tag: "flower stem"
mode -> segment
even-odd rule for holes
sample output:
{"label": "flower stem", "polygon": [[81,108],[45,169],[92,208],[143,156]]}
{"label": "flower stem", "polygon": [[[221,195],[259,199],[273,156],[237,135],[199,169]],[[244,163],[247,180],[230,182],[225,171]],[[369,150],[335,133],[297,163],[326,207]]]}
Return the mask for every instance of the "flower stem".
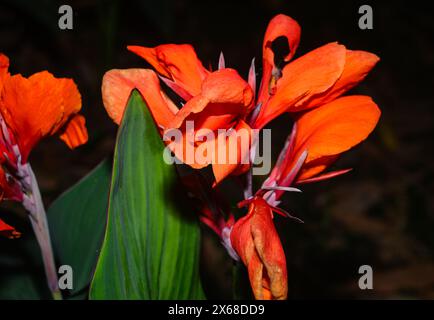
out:
{"label": "flower stem", "polygon": [[25,169],[30,187],[29,194],[26,194],[23,204],[30,214],[30,220],[37,240],[41,251],[45,272],[47,277],[48,285],[54,300],[62,300],[62,296],[58,286],[58,279],[50,237],[46,213],[42,200],[38,184],[30,164],[26,164]]}

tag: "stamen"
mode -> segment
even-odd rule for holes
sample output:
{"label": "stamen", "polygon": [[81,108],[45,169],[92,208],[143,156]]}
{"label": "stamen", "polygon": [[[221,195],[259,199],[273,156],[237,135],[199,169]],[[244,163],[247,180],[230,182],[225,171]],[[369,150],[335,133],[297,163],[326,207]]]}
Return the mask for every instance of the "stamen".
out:
{"label": "stamen", "polygon": [[250,118],[249,118],[248,122],[250,125],[254,123],[256,120],[259,114],[261,109],[262,103],[258,103],[260,104],[256,105],[250,114]]}
{"label": "stamen", "polygon": [[300,156],[288,175],[280,182],[280,185],[287,186],[291,185],[293,181],[299,172],[306,159],[308,154],[308,150],[305,150]]}
{"label": "stamen", "polygon": [[218,65],[218,70],[224,69],[225,67],[225,61],[223,52],[220,52],[219,60]]}
{"label": "stamen", "polygon": [[222,233],[222,243],[223,245],[226,249],[231,258],[235,260],[236,261],[240,261],[240,258],[236,252],[233,248],[231,242],[230,237],[232,229],[232,227],[224,227]]}
{"label": "stamen", "polygon": [[266,186],[261,189],[267,190],[271,190],[276,191],[276,190],[280,191],[293,192],[303,192],[300,189],[292,187],[279,186],[275,185],[277,186]]}
{"label": "stamen", "polygon": [[298,181],[295,182],[298,184],[305,184],[310,183],[323,181],[328,179],[336,177],[347,173],[353,169],[351,168],[347,169],[329,172],[315,177]]}
{"label": "stamen", "polygon": [[248,83],[250,86],[253,92],[253,97],[255,97],[256,93],[256,79],[255,62],[255,58],[253,58],[251,64],[249,71],[248,78]]}
{"label": "stamen", "polygon": [[281,201],[277,200],[276,199],[276,193],[273,191],[267,191],[264,195],[263,197],[267,202],[270,206],[276,207],[280,205]]}
{"label": "stamen", "polygon": [[253,178],[252,175],[252,171],[250,168],[249,171],[246,173],[245,178],[244,196],[245,199],[251,198],[253,194],[252,187],[252,182]]}
{"label": "stamen", "polygon": [[289,156],[291,155],[297,130],[297,127],[295,123],[294,124],[292,130],[286,141],[284,146],[281,151],[279,155],[276,163],[273,169],[268,178],[264,181],[263,186],[270,186],[273,182],[274,184],[280,179],[282,172],[282,170],[284,166],[284,162],[289,160]]}

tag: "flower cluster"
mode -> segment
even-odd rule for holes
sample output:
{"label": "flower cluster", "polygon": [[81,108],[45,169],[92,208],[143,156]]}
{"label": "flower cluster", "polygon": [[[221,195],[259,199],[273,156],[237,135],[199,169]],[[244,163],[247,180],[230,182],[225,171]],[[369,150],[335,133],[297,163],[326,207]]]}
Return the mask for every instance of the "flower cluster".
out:
{"label": "flower cluster", "polygon": [[[209,163],[205,164],[187,163],[191,168],[200,169],[208,164],[212,165],[213,181],[210,185],[200,174],[184,174],[184,181],[198,201],[202,220],[217,233],[233,258],[241,260],[247,267],[253,293],[257,299],[285,299],[287,295],[287,275],[285,255],[273,221],[273,213],[292,217],[278,206],[283,192],[296,190],[295,185],[324,180],[346,173],[349,169],[323,173],[341,154],[363,141],[373,131],[380,117],[380,110],[370,97],[357,95],[341,96],[346,92],[361,82],[380,59],[375,55],[364,51],[353,51],[338,43],[328,43],[292,61],[299,44],[301,30],[297,22],[286,15],[278,15],[271,20],[266,31],[262,49],[262,77],[257,94],[255,66],[253,62],[246,82],[234,69],[226,68],[224,58],[220,57],[218,70],[214,71],[205,68],[190,45],[167,44],[152,48],[137,46],[128,46],[129,50],[145,59],[156,70],[141,69],[111,70],[104,75],[102,87],[103,102],[108,113],[116,123],[120,123],[127,100],[132,89],[137,88],[147,103],[155,120],[162,133],[166,130],[177,129],[182,130],[186,121],[194,121],[197,130],[204,128],[215,131],[219,129],[262,129],[271,121],[284,113],[289,113],[293,120],[292,130],[271,173],[256,194],[252,193],[250,165],[242,163]],[[248,207],[248,213],[236,221],[218,191],[220,183],[229,176],[239,176],[245,181],[244,200],[239,205]],[[276,39],[284,37],[291,51],[283,58],[284,65],[281,69],[275,63],[275,55],[272,46]],[[160,80],[183,100],[181,108],[169,98],[163,89]],[[230,152],[251,156],[253,150],[242,150],[238,144],[232,145]],[[185,149],[186,139],[181,147],[172,149],[176,156],[182,161],[185,154],[176,151]],[[202,141],[191,147],[197,148],[210,141]]]}
{"label": "flower cluster", "polygon": [[[11,200],[21,202],[28,209],[35,205],[32,193],[36,191],[32,189],[32,172],[28,162],[30,152],[43,137],[59,134],[61,138],[70,148],[74,148],[86,142],[88,138],[84,117],[78,114],[81,108],[81,96],[73,80],[64,78],[58,79],[46,71],[38,72],[27,78],[19,74],[11,75],[8,70],[9,66],[9,59],[4,55],[0,53],[0,200]],[[9,237],[19,236],[18,232],[0,219],[0,234]]]}

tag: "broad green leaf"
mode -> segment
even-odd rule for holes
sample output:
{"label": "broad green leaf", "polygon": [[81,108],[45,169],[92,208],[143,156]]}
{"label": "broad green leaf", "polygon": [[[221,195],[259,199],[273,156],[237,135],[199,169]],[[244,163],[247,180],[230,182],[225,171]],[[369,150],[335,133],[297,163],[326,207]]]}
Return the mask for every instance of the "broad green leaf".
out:
{"label": "broad green leaf", "polygon": [[131,95],[118,134],[115,151],[109,203],[107,229],[90,292],[90,299],[204,299],[200,282],[198,266],[200,239],[200,232],[197,220],[192,216],[192,210],[185,210],[186,199],[182,197],[183,190],[177,183],[175,168],[163,162],[163,152],[164,146],[151,115],[140,94],[135,89]]}
{"label": "broad green leaf", "polygon": [[96,264],[103,238],[106,224],[106,216],[111,173],[111,161],[105,160],[100,164],[89,174],[72,188],[66,192],[55,201],[49,209],[47,213],[52,241],[58,262],[58,264],[71,266],[73,270],[73,290],[71,290],[71,297],[86,297]]}
{"label": "broad green leaf", "polygon": [[[69,299],[85,299],[88,295],[88,289],[96,263],[104,234],[111,173],[111,161],[105,160],[88,175],[67,191],[56,200],[47,212],[52,242],[55,251],[57,266],[64,265],[70,265],[73,270],[73,290],[64,296]],[[0,299],[52,299],[47,287],[39,248],[34,237],[28,221],[21,221],[22,227],[18,228],[24,232],[22,238],[14,240],[0,239]]]}

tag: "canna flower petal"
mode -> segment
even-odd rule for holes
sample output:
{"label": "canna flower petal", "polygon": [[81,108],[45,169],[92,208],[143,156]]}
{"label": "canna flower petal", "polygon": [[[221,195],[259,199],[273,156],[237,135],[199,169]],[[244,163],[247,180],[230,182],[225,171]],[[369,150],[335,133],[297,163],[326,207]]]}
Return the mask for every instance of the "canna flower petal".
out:
{"label": "canna flower petal", "polygon": [[[180,141],[174,141],[168,145],[178,159],[196,169],[202,168],[206,166],[210,163],[197,163],[196,159],[190,158],[187,153],[187,144],[192,145],[192,148],[200,148],[203,150],[212,150],[213,154],[208,155],[208,159],[212,161],[213,155],[218,154],[219,150],[215,150],[215,139],[208,139],[196,146],[193,141],[188,141],[187,135],[191,135],[186,132],[187,121],[193,121],[195,133],[205,130],[217,133],[218,129],[229,129],[237,125],[247,114],[252,106],[253,96],[253,92],[249,85],[238,74],[234,69],[222,69],[209,74],[202,83],[201,92],[186,103],[173,118],[166,128],[173,129],[180,129],[183,133],[183,139]],[[221,171],[216,171],[219,178]]]}
{"label": "canna flower petal", "polygon": [[146,69],[114,69],[105,73],[102,83],[102,93],[103,103],[107,112],[116,124],[120,124],[128,100],[132,90],[137,88],[147,103],[156,122],[161,127],[166,128],[178,110],[178,109],[166,96],[161,89],[158,77],[152,70]]}
{"label": "canna flower petal", "polygon": [[315,176],[315,177],[297,181],[298,184],[304,184],[322,181],[342,175],[347,173],[352,170],[351,168],[349,169],[345,169],[334,171],[329,172]]}
{"label": "canna flower petal", "polygon": [[367,96],[345,96],[337,99],[320,107],[307,112],[300,117],[296,122],[297,130],[294,143],[293,154],[282,175],[283,176],[289,172],[301,154],[307,149],[308,154],[297,178],[298,181],[308,179],[322,172],[336,160],[339,155],[365,140],[375,127],[379,119],[381,113],[377,105]]}
{"label": "canna flower petal", "polygon": [[185,121],[190,120],[194,120],[196,129],[205,128],[213,130],[230,128],[236,118],[243,117],[249,112],[252,105],[253,97],[253,93],[248,83],[243,80],[235,70],[231,69],[221,69],[208,75],[203,82],[201,88],[201,92],[186,103],[179,111],[170,123],[168,128],[180,128]]}
{"label": "canna flower petal", "polygon": [[261,85],[258,98],[258,104],[263,103],[269,98],[272,87],[271,79],[273,71],[276,67],[274,60],[274,53],[272,49],[272,45],[275,40],[281,37],[286,37],[290,51],[287,56],[284,57],[284,61],[287,62],[293,57],[298,47],[300,39],[301,29],[298,23],[293,19],[288,16],[281,14],[279,14],[271,20],[267,28],[264,38],[262,50],[263,58],[263,73]]}
{"label": "canna flower petal", "polygon": [[[20,75],[16,75],[5,77],[0,100],[0,111],[8,127],[12,131],[20,149],[22,163],[25,163],[31,150],[39,141],[42,137],[52,135],[59,131],[68,122],[69,118],[79,112],[81,108],[81,96],[73,80],[64,78],[55,78],[50,72],[44,71],[25,78]],[[86,130],[83,126],[82,130]]]}
{"label": "canna flower petal", "polygon": [[[250,154],[250,148],[252,136],[251,128],[242,120],[240,120],[235,128],[230,132],[225,144],[227,150],[216,150],[221,153],[217,155],[224,159],[224,161],[213,163],[212,168],[215,180],[214,186],[218,184],[228,176],[234,174],[238,175],[243,173],[250,168],[249,158]],[[231,161],[231,156],[233,157],[235,161]]]}
{"label": "canna flower petal", "polygon": [[250,204],[248,214],[236,222],[233,226],[230,236],[231,244],[247,268],[251,285],[255,298],[260,300],[267,299],[271,299],[282,300],[287,298],[287,279],[286,258],[280,240],[273,223],[273,214],[271,209],[267,202],[260,197],[256,197]]}
{"label": "canna flower petal", "polygon": [[8,57],[1,53],[0,54],[0,92],[1,92],[3,85],[4,80],[8,74],[9,61]]}
{"label": "canna flower petal", "polygon": [[196,54],[192,46],[187,44],[178,45],[174,44],[167,44],[158,46],[153,48],[137,46],[128,46],[127,49],[143,58],[155,68],[158,73],[170,81],[166,82],[176,93],[184,99],[188,100],[192,97],[200,93],[202,81],[208,75],[209,71],[205,69]]}
{"label": "canna flower petal", "polygon": [[88,133],[85,124],[86,122],[85,117],[79,114],[74,115],[65,126],[63,133],[60,135],[60,139],[65,142],[69,148],[73,149],[87,142],[88,140]]}
{"label": "canna flower petal", "polygon": [[3,236],[11,239],[20,237],[20,233],[16,231],[13,227],[10,226],[0,219],[0,236]]}
{"label": "canna flower petal", "polygon": [[253,126],[255,128],[261,128],[278,116],[287,111],[295,112],[306,109],[306,102],[312,98],[325,92],[335,84],[340,77],[344,69],[345,64],[346,50],[344,46],[336,43],[329,43],[304,55],[285,66],[282,71],[282,77],[279,79],[275,88],[275,94],[271,96],[268,102],[262,108]]}
{"label": "canna flower petal", "polygon": [[332,101],[357,85],[364,79],[379,60],[379,57],[371,53],[363,51],[358,51],[346,50],[346,56],[344,69],[341,76],[335,84],[323,94],[315,96],[304,105],[302,109],[307,109],[321,105]]}

